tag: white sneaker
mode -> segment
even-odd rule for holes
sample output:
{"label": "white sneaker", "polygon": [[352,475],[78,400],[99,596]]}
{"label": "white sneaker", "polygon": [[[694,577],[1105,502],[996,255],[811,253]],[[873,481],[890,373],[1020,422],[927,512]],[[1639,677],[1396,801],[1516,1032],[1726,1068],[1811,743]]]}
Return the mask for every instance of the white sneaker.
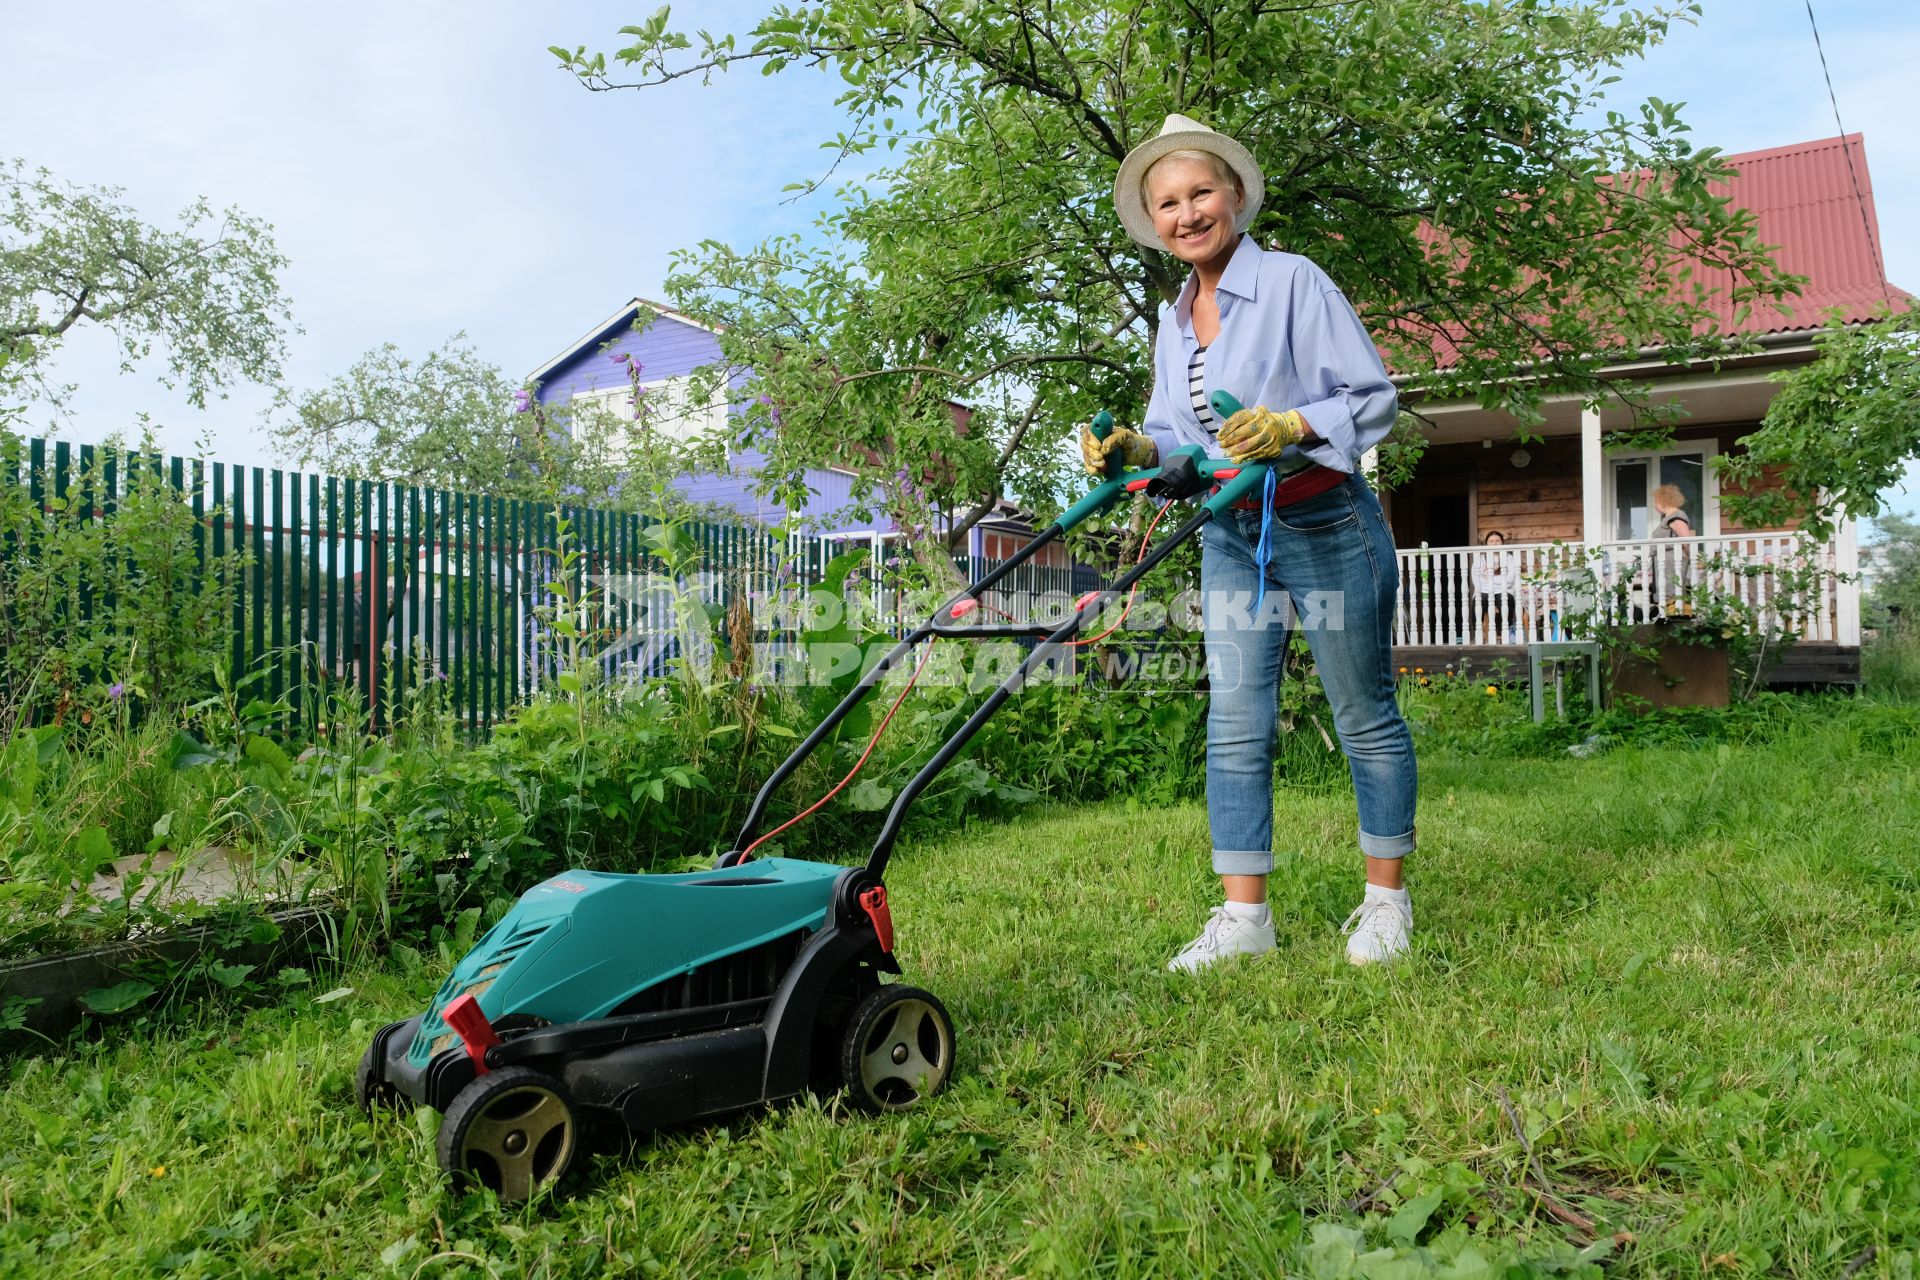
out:
{"label": "white sneaker", "polygon": [[1275,949],[1275,931],[1270,917],[1265,924],[1258,924],[1229,912],[1224,904],[1214,909],[1200,935],[1168,963],[1168,971],[1191,973],[1230,957],[1244,955],[1256,955]]}
{"label": "white sneaker", "polygon": [[1367,899],[1349,915],[1342,928],[1347,935],[1347,954],[1350,964],[1365,965],[1390,959],[1408,952],[1413,922],[1410,901],[1404,904],[1384,899]]}

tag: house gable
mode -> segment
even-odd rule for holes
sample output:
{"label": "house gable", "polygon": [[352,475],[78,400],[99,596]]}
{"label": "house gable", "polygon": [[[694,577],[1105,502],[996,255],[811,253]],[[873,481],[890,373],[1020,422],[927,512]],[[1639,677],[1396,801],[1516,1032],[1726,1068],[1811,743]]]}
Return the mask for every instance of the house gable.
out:
{"label": "house gable", "polygon": [[[537,397],[543,405],[565,406],[584,396],[607,394],[620,406],[620,394],[631,387],[628,365],[620,358],[629,355],[640,364],[640,382],[653,394],[660,395],[664,383],[721,361],[723,353],[715,330],[660,304],[636,297],[529,376],[538,384]],[[690,501],[734,510],[739,517],[763,524],[783,524],[791,513],[753,492],[752,475],[764,459],[758,451],[748,450],[732,454],[727,472],[684,475],[675,480],[675,487]],[[892,529],[889,521],[861,517],[852,509],[850,472],[813,469],[805,477],[812,495],[797,514],[825,532],[843,534]],[[632,322],[643,305],[657,315],[644,331],[633,332]]]}
{"label": "house gable", "polygon": [[[626,366],[614,358],[630,354],[642,365],[641,380],[650,383],[687,375],[722,358],[717,333],[685,316],[638,297],[529,376],[539,384],[539,398],[543,404],[564,404],[579,393],[620,389],[628,385]],[[643,332],[633,332],[631,325],[641,305],[657,312],[656,319]]]}

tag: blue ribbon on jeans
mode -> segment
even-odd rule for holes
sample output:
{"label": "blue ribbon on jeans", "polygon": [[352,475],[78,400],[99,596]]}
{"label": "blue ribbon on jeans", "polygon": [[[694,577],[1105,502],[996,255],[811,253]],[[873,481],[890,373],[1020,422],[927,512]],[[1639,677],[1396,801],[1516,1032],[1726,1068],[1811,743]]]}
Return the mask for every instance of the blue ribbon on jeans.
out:
{"label": "blue ribbon on jeans", "polygon": [[1261,503],[1262,511],[1261,527],[1255,555],[1258,584],[1254,617],[1255,624],[1259,620],[1267,583],[1267,569],[1272,551],[1271,534],[1271,523],[1273,504],[1277,483],[1277,470],[1270,464],[1263,482]]}

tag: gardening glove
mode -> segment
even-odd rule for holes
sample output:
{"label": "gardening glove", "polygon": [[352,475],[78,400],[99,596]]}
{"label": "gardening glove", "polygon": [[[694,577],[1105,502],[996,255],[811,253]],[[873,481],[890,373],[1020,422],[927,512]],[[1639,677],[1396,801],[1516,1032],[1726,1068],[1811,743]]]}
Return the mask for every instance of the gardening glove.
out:
{"label": "gardening glove", "polygon": [[1158,460],[1157,446],[1149,436],[1117,426],[1112,428],[1105,440],[1096,439],[1090,426],[1083,426],[1079,437],[1084,467],[1092,477],[1105,477],[1108,458],[1117,450],[1125,467],[1142,468],[1154,466]]}
{"label": "gardening glove", "polygon": [[1310,434],[1310,427],[1296,409],[1276,413],[1261,406],[1242,408],[1232,415],[1219,433],[1218,442],[1231,460],[1238,464],[1276,458],[1285,448]]}

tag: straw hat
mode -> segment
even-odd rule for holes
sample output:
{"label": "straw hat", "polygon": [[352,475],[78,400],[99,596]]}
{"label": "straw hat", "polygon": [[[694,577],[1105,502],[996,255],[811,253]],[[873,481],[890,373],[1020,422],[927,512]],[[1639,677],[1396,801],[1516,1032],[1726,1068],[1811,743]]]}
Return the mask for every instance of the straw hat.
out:
{"label": "straw hat", "polygon": [[1249,151],[1235,140],[1181,114],[1169,114],[1159,134],[1135,147],[1123,160],[1114,187],[1114,204],[1125,229],[1136,242],[1154,249],[1166,247],[1155,229],[1142,192],[1142,179],[1153,163],[1169,153],[1179,150],[1202,150],[1222,158],[1241,181],[1246,201],[1235,222],[1235,233],[1246,231],[1263,202],[1265,184],[1264,175]]}

